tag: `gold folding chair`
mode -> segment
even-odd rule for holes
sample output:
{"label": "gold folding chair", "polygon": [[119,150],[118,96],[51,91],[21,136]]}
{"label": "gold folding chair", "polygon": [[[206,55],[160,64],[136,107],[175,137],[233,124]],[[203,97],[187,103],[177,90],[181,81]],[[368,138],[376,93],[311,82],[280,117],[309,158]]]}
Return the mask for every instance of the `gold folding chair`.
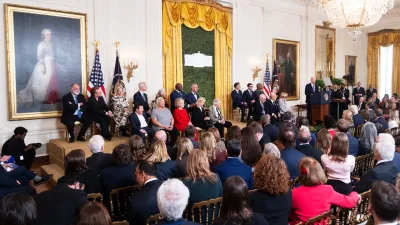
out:
{"label": "gold folding chair", "polygon": [[360,204],[357,204],[355,208],[353,210],[350,216],[350,224],[360,224],[365,222],[369,220],[371,216],[370,212],[369,214],[368,206],[370,199],[371,195],[371,191],[370,190],[361,194],[361,200]]}
{"label": "gold folding chair", "polygon": [[103,195],[100,193],[90,193],[92,194],[88,194],[87,197],[88,201],[95,201],[101,203],[103,202]]}
{"label": "gold folding chair", "polygon": [[291,180],[289,180],[289,186],[292,190],[293,189],[300,186],[301,185],[298,177],[295,178]]}
{"label": "gold folding chair", "polygon": [[129,225],[128,221],[124,220],[125,221],[117,221],[112,223],[112,225]]}
{"label": "gold folding chair", "polygon": [[128,202],[128,197],[140,189],[139,185],[134,185],[136,186],[131,186],[115,189],[111,191],[109,196],[110,206],[110,214],[113,220],[122,220],[126,219]]}
{"label": "gold folding chair", "polygon": [[313,218],[311,218],[304,223],[301,222],[295,225],[327,225],[331,224],[332,220],[332,218],[333,210],[331,210]]}
{"label": "gold folding chair", "polygon": [[147,219],[146,224],[147,225],[151,225],[158,224],[158,223],[162,218],[161,219],[161,214],[154,214],[156,215],[152,215]]}
{"label": "gold folding chair", "polygon": [[[193,222],[197,222],[201,224],[212,225],[215,219],[215,218],[219,218],[221,212],[222,202],[222,197],[218,197],[220,198],[212,199],[207,201],[203,201],[198,203],[193,204],[192,208],[191,209],[191,214],[192,220]],[[203,212],[206,214],[204,214],[206,222],[204,224],[203,221]]]}

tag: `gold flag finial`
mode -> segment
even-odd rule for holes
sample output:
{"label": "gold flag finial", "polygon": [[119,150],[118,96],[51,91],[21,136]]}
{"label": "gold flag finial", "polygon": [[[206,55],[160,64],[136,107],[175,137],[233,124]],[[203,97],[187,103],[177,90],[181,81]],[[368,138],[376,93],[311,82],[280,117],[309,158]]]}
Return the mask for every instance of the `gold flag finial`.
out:
{"label": "gold flag finial", "polygon": [[119,47],[120,43],[119,41],[115,41],[114,43],[117,49]]}
{"label": "gold flag finial", "polygon": [[99,50],[100,41],[99,40],[95,40],[94,43],[96,50]]}
{"label": "gold flag finial", "polygon": [[267,53],[266,56],[266,62],[268,62],[269,57],[269,53]]}

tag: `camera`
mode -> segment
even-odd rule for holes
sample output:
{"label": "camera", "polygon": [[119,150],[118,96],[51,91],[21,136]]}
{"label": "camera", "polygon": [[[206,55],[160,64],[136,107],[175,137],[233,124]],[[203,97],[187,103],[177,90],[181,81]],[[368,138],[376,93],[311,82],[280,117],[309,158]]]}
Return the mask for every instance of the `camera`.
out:
{"label": "camera", "polygon": [[36,149],[41,147],[43,145],[40,143],[32,143],[31,146],[32,144],[33,148],[37,148]]}

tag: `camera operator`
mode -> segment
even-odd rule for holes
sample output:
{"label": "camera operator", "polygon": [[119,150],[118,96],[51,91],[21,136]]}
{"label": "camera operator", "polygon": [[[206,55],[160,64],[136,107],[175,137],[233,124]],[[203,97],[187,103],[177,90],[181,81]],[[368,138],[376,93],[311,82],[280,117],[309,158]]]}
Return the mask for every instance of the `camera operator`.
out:
{"label": "camera operator", "polygon": [[26,145],[24,141],[26,135],[28,131],[26,128],[22,127],[17,127],[14,131],[14,135],[3,144],[1,156],[2,155],[9,155],[13,156],[15,160],[15,164],[20,165],[18,166],[23,166],[28,170],[30,170],[33,161],[36,155],[36,149],[41,147],[41,143],[35,143]]}

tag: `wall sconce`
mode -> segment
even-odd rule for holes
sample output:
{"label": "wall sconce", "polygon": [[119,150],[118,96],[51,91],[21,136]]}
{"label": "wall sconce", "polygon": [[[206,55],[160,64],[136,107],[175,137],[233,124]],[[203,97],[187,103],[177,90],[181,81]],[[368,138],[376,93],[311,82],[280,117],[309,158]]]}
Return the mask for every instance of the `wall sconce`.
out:
{"label": "wall sconce", "polygon": [[260,64],[259,60],[258,60],[254,58],[250,60],[250,62],[252,65],[253,77],[253,81],[258,77],[258,73],[263,69],[257,66],[258,65]]}
{"label": "wall sconce", "polygon": [[124,68],[128,70],[127,79],[128,79],[128,83],[130,82],[130,78],[134,77],[133,76],[133,70],[137,69],[138,67],[138,62],[137,58],[139,57],[136,57],[132,58],[128,58],[124,60]]}

